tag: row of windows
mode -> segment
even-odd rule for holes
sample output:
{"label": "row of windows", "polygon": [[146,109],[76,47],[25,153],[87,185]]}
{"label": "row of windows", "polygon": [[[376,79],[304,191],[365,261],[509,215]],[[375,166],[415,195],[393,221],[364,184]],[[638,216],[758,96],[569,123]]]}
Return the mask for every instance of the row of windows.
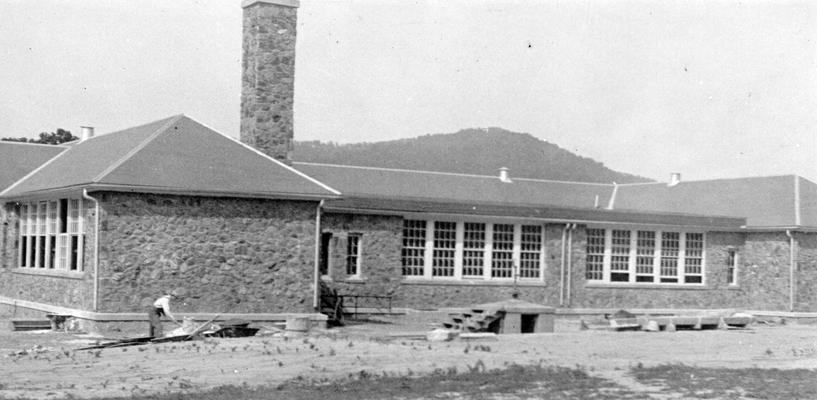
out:
{"label": "row of windows", "polygon": [[499,224],[471,222],[413,220],[403,220],[402,252],[402,275],[408,277],[485,279],[520,278],[542,279],[544,263],[543,227],[538,225]]}
{"label": "row of windows", "polygon": [[587,228],[586,257],[586,280],[591,281],[641,283],[663,283],[702,284],[704,272],[704,234],[697,232],[678,232]]}
{"label": "row of windows", "polygon": [[20,268],[69,271],[83,271],[83,256],[82,251],[85,238],[85,232],[84,219],[87,213],[86,207],[91,205],[86,203],[81,197],[55,200],[24,203],[20,207],[20,222],[18,254]]}

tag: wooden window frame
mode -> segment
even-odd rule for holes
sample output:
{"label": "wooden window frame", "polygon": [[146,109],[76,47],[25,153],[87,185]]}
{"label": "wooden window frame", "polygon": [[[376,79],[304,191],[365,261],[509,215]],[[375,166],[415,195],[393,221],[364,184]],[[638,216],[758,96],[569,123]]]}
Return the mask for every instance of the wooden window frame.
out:
{"label": "wooden window frame", "polygon": [[[676,229],[654,230],[639,228],[588,226],[586,232],[586,255],[585,278],[588,283],[613,286],[620,285],[645,286],[649,285],[693,287],[706,285],[706,232]],[[622,239],[629,235],[628,243],[622,243]],[[599,242],[603,236],[603,253]],[[602,274],[598,273],[600,259]],[[700,242],[700,247],[693,245]],[[622,234],[628,230],[628,235]]]}
{"label": "wooden window frame", "polygon": [[[403,233],[401,254],[402,260],[402,275],[404,279],[413,280],[455,281],[544,282],[546,267],[546,228],[544,224],[524,223],[513,221],[450,217],[431,218],[427,217],[405,216],[403,222]],[[520,272],[523,249],[523,226],[538,229],[536,236],[541,240],[536,244],[524,243],[536,251],[525,250],[526,261],[538,268],[536,272],[527,269],[525,277]],[[417,233],[408,228],[418,225],[419,221],[424,221],[426,238],[423,256],[422,274],[409,268],[417,268],[421,267],[411,263],[418,258],[415,252],[420,249],[413,242]],[[504,262],[510,262],[510,268],[504,267],[499,275],[495,269],[496,257],[502,253]],[[504,241],[501,249],[495,249],[494,238],[498,235],[502,235]],[[437,232],[438,228],[445,228],[444,236]],[[501,226],[502,232],[495,232],[496,226]],[[482,265],[477,265],[481,259]]]}
{"label": "wooden window frame", "polygon": [[[86,225],[85,221],[88,214],[88,204],[80,197],[68,197],[70,198],[39,200],[22,203],[19,209],[20,227],[18,237],[18,269],[32,271],[79,274],[84,273],[84,251],[86,231]],[[67,217],[68,221],[63,221]]]}

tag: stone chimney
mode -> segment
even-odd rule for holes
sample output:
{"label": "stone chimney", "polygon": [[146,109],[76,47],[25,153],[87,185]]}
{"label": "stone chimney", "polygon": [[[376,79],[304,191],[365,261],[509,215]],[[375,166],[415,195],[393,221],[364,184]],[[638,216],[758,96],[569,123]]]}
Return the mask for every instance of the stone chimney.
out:
{"label": "stone chimney", "polygon": [[252,146],[278,160],[289,163],[293,144],[293,118],[294,74],[297,14],[298,0],[244,0],[242,4],[243,12],[243,48],[240,140],[245,143]]}

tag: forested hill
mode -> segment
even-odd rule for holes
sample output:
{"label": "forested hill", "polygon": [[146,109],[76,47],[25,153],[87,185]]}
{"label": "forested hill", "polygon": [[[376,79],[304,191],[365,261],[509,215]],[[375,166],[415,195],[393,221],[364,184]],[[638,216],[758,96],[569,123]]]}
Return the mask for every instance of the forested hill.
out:
{"label": "forested hill", "polygon": [[490,175],[496,175],[500,167],[508,167],[510,177],[520,177],[582,182],[625,183],[651,181],[646,178],[614,171],[592,159],[578,156],[553,144],[536,138],[529,134],[511,132],[500,128],[466,129],[456,133],[426,135],[415,138],[371,143],[340,144],[312,141],[295,143],[292,159],[296,161],[391,168]]}

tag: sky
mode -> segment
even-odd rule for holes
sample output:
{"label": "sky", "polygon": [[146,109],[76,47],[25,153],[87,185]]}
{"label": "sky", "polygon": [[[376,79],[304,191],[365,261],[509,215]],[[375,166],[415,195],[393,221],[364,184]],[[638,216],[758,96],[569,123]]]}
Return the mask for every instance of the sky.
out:
{"label": "sky", "polygon": [[[295,139],[345,143],[382,141],[482,127],[497,127],[527,133],[618,170],[664,181],[675,171],[688,180],[795,174],[817,182],[817,1],[760,1],[338,0],[302,0],[298,12],[295,105]],[[184,113],[227,135],[238,137],[241,72],[241,0],[62,0],[0,0],[0,136],[30,136],[62,127],[78,134],[79,126],[90,125],[101,134]]]}

